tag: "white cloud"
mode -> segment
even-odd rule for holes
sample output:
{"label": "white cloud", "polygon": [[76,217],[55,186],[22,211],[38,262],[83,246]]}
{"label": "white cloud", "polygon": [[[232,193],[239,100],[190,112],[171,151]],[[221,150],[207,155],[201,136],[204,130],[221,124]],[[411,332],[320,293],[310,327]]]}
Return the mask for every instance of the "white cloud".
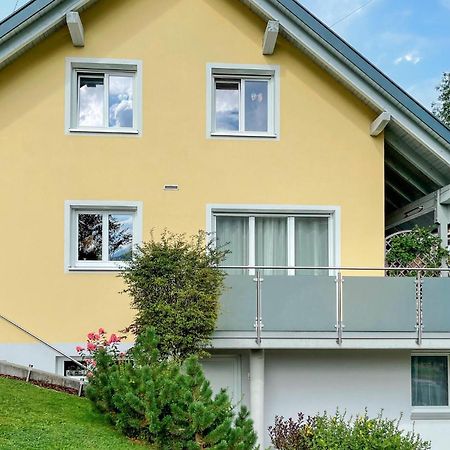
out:
{"label": "white cloud", "polygon": [[418,52],[412,51],[414,52],[409,52],[397,58],[394,62],[396,65],[405,62],[411,63],[415,65],[415,64],[419,63],[422,59],[417,53]]}

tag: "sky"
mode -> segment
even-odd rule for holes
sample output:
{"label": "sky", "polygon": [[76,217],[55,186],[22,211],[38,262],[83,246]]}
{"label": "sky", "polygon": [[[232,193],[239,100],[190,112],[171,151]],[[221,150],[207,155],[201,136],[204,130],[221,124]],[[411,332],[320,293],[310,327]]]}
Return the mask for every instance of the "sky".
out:
{"label": "sky", "polygon": [[[435,88],[440,82],[443,72],[450,71],[450,0],[297,0],[373,63],[388,76],[430,110],[432,102],[437,100],[438,93]],[[343,18],[362,6],[363,7],[345,19]]]}
{"label": "sky", "polygon": [[[432,102],[437,99],[436,87],[439,83],[443,72],[450,70],[450,0],[297,0],[323,21],[386,74],[430,110]],[[0,0],[0,19],[11,13],[15,9],[25,4],[28,0]]]}

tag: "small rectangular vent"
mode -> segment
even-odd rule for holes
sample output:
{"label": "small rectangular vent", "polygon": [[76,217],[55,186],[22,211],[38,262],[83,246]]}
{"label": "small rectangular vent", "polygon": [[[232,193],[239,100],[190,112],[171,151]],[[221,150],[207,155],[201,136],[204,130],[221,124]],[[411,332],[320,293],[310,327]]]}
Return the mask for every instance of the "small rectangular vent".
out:
{"label": "small rectangular vent", "polygon": [[164,186],[164,190],[169,191],[175,191],[179,190],[179,185],[175,184],[165,184]]}

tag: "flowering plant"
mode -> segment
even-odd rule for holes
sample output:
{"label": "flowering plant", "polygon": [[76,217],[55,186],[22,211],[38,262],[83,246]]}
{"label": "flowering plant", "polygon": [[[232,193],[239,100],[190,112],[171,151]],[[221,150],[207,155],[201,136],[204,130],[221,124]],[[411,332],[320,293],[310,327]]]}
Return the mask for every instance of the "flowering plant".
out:
{"label": "flowering plant", "polygon": [[107,333],[104,328],[100,327],[97,332],[88,332],[86,346],[77,346],[76,349],[77,353],[81,356],[82,360],[86,365],[87,377],[92,377],[97,366],[97,360],[100,355],[105,356],[107,355],[109,360],[112,362],[118,363],[124,360],[126,354],[119,350],[118,345],[127,336],[118,336],[113,333],[108,337]]}

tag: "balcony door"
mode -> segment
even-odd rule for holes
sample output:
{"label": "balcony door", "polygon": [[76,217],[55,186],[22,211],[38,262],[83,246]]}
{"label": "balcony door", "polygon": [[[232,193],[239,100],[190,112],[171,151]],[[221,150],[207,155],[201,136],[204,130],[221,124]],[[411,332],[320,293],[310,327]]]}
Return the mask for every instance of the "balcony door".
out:
{"label": "balcony door", "polygon": [[[296,266],[321,267],[330,266],[330,216],[313,214],[286,214],[264,213],[247,214],[220,212],[215,212],[213,218],[216,243],[230,252],[222,265],[229,266],[265,266],[270,268],[264,270],[264,275],[292,275],[296,274],[313,275],[325,272],[317,269],[313,270],[307,269],[297,270],[288,268]],[[272,266],[283,267],[286,269],[276,269]],[[243,269],[238,272],[243,274]]]}

